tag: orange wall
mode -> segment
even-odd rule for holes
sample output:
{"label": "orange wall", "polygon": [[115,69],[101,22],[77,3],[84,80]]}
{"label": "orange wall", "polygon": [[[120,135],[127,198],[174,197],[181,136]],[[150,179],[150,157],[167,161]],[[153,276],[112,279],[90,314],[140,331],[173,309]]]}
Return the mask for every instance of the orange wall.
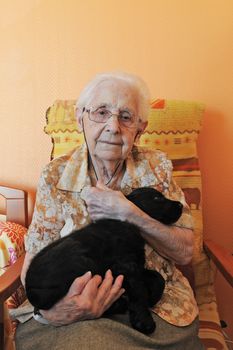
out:
{"label": "orange wall", "polygon": [[[232,19],[233,0],[86,0],[14,0],[1,4],[0,23],[1,32],[0,103],[1,135],[0,139],[1,159],[0,180],[2,184],[18,186],[30,192],[30,210],[31,214],[34,201],[35,189],[42,166],[48,161],[51,147],[50,139],[43,133],[45,109],[57,98],[75,98],[87,81],[97,72],[118,69],[135,73],[143,77],[156,97],[197,100],[206,103],[206,114],[199,143],[200,160],[203,174],[204,196],[205,233],[233,250],[233,203],[232,158],[233,104],[232,93],[233,79],[231,67],[233,56],[231,48],[233,30]],[[222,307],[222,318],[228,318],[233,326],[233,316],[228,315],[226,308]],[[219,281],[218,287],[220,299],[225,297]],[[225,285],[226,295],[232,294]]]}

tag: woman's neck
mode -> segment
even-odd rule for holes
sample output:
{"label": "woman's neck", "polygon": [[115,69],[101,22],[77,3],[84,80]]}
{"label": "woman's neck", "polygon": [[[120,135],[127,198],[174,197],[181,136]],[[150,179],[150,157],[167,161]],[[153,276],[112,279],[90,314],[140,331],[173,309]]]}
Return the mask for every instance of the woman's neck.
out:
{"label": "woman's neck", "polygon": [[98,180],[103,182],[107,186],[112,188],[119,187],[124,171],[124,161],[120,159],[119,160],[109,161],[101,160],[97,158],[91,159],[89,156],[89,168],[93,184],[95,184]]}

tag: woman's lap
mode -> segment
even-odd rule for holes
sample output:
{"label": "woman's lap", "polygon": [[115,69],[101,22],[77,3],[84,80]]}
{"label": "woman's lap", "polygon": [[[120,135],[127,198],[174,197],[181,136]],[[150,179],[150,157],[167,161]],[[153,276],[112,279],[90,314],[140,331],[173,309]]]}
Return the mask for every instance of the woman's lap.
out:
{"label": "woman's lap", "polygon": [[97,320],[93,320],[78,322],[68,326],[58,327],[54,327],[46,325],[42,325],[33,319],[24,324],[20,324],[17,330],[16,337],[16,349],[19,350],[65,350],[63,349],[72,350],[129,350],[138,349],[142,350],[151,349],[176,350],[202,350],[204,349],[197,335],[198,331],[198,320],[195,320],[190,326],[182,327],[177,327],[169,324],[156,315],[154,317],[157,326],[155,331],[152,335],[147,336],[133,329],[128,323],[128,319],[127,315],[118,315],[110,318],[101,318]]}

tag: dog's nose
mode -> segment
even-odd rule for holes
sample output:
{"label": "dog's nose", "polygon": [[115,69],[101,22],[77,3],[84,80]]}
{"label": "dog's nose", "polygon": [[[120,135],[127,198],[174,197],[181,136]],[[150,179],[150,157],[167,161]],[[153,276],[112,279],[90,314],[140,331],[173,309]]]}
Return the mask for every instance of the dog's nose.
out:
{"label": "dog's nose", "polygon": [[181,208],[183,207],[183,204],[181,202],[177,201],[172,201],[176,207]]}

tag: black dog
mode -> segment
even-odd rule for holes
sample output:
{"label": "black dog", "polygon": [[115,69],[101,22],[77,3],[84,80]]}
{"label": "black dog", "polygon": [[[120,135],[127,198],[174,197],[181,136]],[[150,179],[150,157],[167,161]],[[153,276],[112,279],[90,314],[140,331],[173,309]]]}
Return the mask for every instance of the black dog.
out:
{"label": "black dog", "polygon": [[[144,246],[145,242],[140,233],[140,229],[135,225],[117,220],[107,219],[102,219],[79,230],[73,232],[69,235],[52,243],[37,254],[31,263],[26,276],[26,290],[29,301],[38,309],[49,309],[66,294],[74,279],[90,270],[93,275],[98,274],[104,277],[106,270],[111,269],[114,277],[123,274],[124,278],[123,286],[126,290],[125,294],[112,305],[105,315],[124,312],[129,309],[130,322],[134,328],[146,334],[152,333],[156,327],[149,309],[161,299],[165,284],[163,277],[158,272],[144,269],[145,259]],[[168,200],[159,192],[151,188],[142,188],[133,191],[127,198],[133,202],[152,217],[167,224],[177,221],[182,211],[182,206],[180,202]]]}

